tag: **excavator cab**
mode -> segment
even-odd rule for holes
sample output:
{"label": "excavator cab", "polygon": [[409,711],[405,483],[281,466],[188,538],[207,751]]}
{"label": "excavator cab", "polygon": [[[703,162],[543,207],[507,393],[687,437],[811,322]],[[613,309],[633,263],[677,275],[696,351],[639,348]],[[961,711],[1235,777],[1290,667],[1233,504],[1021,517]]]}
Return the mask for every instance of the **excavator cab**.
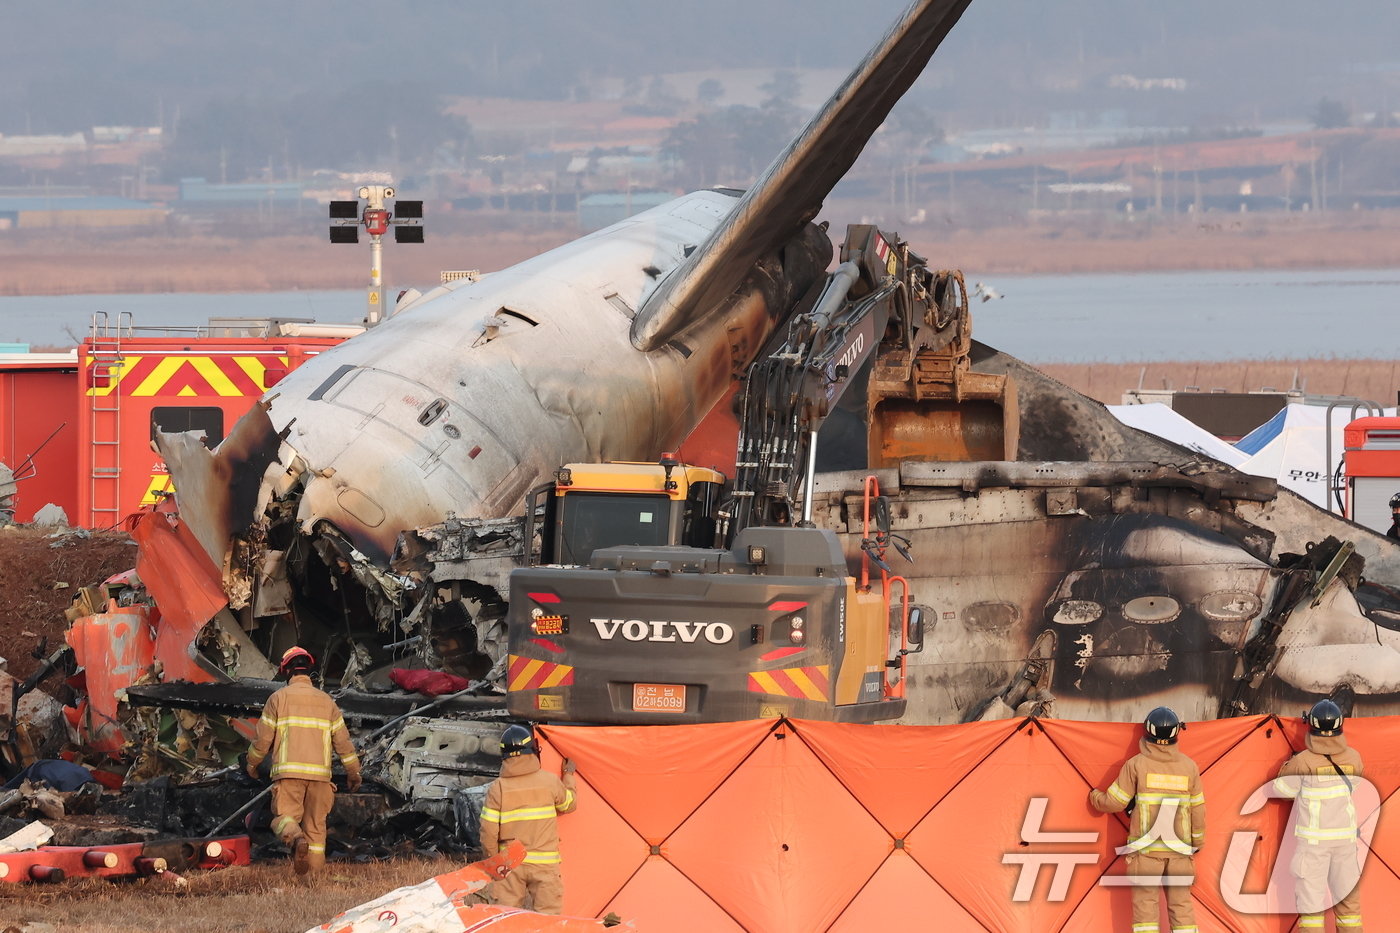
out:
{"label": "excavator cab", "polygon": [[561,565],[587,565],[595,549],[619,546],[668,546],[713,547],[716,541],[718,501],[726,480],[719,471],[680,463],[668,453],[657,462],[568,463],[555,472],[554,482],[535,489],[527,506],[527,541],[534,538],[536,519],[541,517],[539,563]]}
{"label": "excavator cab", "polygon": [[[510,576],[507,705],[512,714],[538,720],[611,724],[711,722],[784,716],[852,723],[896,719],[904,714],[906,657],[922,648],[922,623],[904,578],[894,575],[884,557],[888,547],[908,556],[874,476],[866,478],[860,571],[855,575],[835,533],[805,524],[742,528],[727,546],[687,544],[685,536],[715,535],[706,503],[720,474],[672,463],[573,465],[560,470],[554,487],[553,543],[554,565],[517,569]],[[620,541],[600,547],[602,528]],[[576,559],[588,547],[586,562]]]}

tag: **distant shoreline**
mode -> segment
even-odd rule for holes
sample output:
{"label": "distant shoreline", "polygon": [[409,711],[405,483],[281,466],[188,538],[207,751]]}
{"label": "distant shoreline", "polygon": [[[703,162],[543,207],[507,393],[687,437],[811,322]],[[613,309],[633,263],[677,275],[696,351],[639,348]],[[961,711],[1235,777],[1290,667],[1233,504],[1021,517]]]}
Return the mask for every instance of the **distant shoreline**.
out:
{"label": "distant shoreline", "polygon": [[[937,267],[962,269],[970,277],[1175,271],[1337,268],[1391,268],[1400,266],[1400,212],[1357,212],[1316,217],[1305,215],[1204,215],[1199,222],[1186,218],[1155,222],[1146,217],[1047,217],[1022,225],[980,230],[933,224],[903,230],[882,221],[882,228],[905,234],[913,249]],[[260,239],[74,234],[0,235],[0,261],[6,269],[0,294],[23,295],[281,291],[299,289],[333,290],[362,287],[368,279],[368,248],[331,245],[319,236],[283,236]],[[577,237],[573,229],[553,229],[429,235],[424,245],[385,249],[386,281],[432,286],[442,270],[497,270]],[[832,205],[832,213],[855,214],[844,205]]]}

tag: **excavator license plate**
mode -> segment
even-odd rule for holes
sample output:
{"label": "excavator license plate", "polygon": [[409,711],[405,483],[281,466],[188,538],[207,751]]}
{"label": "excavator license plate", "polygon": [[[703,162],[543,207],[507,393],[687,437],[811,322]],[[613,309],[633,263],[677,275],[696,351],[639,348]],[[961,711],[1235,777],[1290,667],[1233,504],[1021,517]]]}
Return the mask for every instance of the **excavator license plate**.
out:
{"label": "excavator license plate", "polygon": [[686,685],[681,685],[637,683],[633,685],[633,711],[644,712],[683,712],[686,707]]}

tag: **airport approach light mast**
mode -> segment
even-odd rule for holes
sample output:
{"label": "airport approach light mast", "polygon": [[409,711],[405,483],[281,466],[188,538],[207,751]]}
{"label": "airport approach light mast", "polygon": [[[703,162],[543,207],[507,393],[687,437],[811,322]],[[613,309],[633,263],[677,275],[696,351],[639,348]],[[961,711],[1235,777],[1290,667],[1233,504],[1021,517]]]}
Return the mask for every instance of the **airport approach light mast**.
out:
{"label": "airport approach light mast", "polygon": [[[395,200],[393,214],[387,207],[387,200],[395,197],[395,189],[389,186],[365,185],[358,189],[359,201],[330,201],[329,216],[334,223],[329,228],[330,242],[335,243],[358,243],[359,226],[364,226],[370,236],[371,268],[367,299],[366,326],[374,326],[384,318],[382,262],[382,238],[390,227],[394,228],[395,241],[401,243],[424,243],[424,232],[421,225],[422,200]],[[361,212],[360,201],[366,202]]]}

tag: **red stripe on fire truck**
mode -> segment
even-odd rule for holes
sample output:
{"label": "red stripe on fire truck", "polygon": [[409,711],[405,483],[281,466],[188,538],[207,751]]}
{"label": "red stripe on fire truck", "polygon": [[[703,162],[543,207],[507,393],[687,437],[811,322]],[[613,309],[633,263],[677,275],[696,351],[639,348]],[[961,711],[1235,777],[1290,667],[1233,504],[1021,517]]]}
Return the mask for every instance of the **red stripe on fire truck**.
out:
{"label": "red stripe on fire truck", "polygon": [[277,356],[177,356],[133,355],[125,358],[120,364],[100,363],[89,356],[89,395],[109,395],[115,393],[132,397],[172,396],[185,397],[254,397],[266,391],[266,370],[270,365],[285,370],[288,358]]}

